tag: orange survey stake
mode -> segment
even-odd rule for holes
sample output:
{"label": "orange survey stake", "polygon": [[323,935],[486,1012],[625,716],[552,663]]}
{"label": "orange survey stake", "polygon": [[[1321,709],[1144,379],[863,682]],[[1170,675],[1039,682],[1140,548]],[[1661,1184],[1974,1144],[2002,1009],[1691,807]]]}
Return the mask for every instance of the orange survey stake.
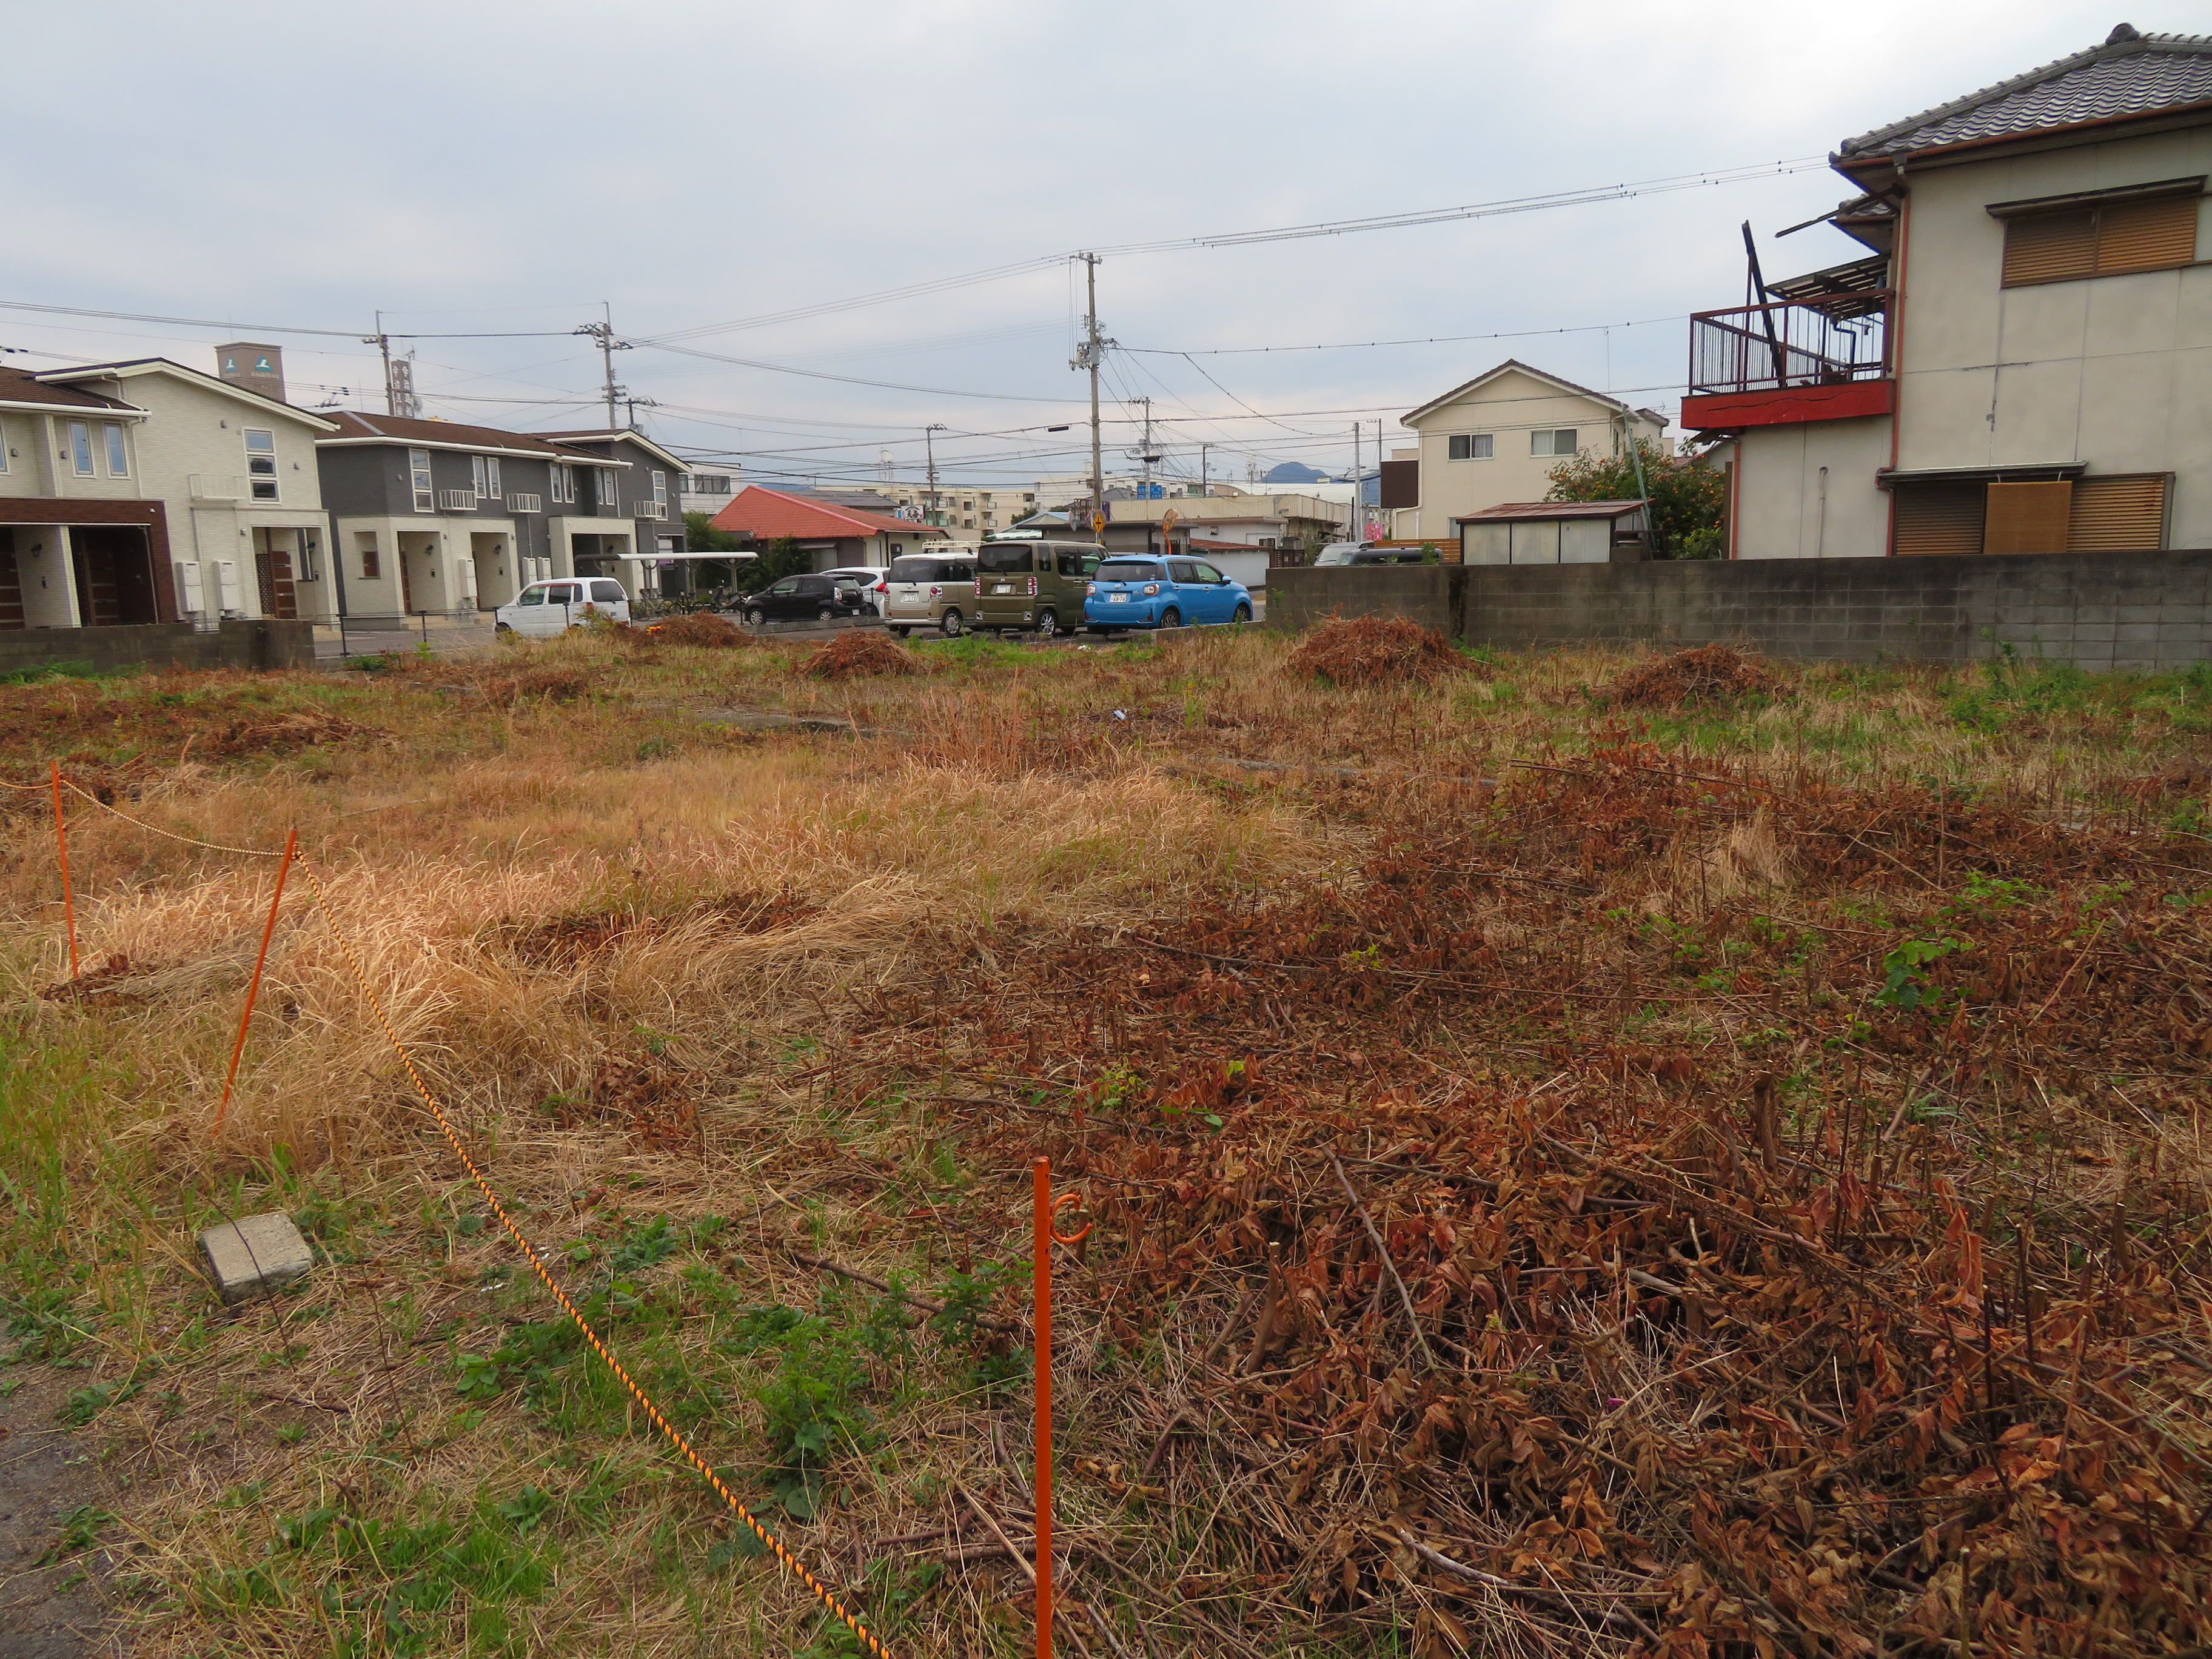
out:
{"label": "orange survey stake", "polygon": [[1050,1659],[1053,1652],[1052,1425],[1051,1249],[1055,1243],[1072,1246],[1087,1236],[1094,1223],[1069,1236],[1058,1233],[1054,1224],[1059,1211],[1081,1202],[1079,1194],[1071,1191],[1053,1198],[1048,1158],[1039,1157],[1034,1163],[1033,1224],[1036,1374],[1036,1575],[1038,1659]]}

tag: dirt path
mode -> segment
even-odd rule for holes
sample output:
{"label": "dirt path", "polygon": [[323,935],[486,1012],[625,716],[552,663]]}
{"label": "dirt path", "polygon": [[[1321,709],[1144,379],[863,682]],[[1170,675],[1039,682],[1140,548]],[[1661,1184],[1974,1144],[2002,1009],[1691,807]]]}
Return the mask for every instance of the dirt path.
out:
{"label": "dirt path", "polygon": [[37,1565],[60,1537],[61,1517],[85,1504],[99,1503],[105,1485],[76,1442],[55,1423],[55,1413],[66,1396],[72,1375],[26,1368],[0,1373],[0,1380],[21,1379],[21,1388],[0,1403],[0,1659],[74,1659],[116,1650],[99,1635],[106,1616],[104,1595],[84,1575],[105,1566],[104,1552],[96,1550],[52,1565]]}

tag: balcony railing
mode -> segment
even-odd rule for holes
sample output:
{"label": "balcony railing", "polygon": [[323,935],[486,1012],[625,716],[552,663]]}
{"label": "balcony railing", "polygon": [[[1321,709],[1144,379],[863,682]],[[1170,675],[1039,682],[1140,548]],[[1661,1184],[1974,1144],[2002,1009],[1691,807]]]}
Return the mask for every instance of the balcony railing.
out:
{"label": "balcony railing", "polygon": [[[1692,314],[1689,391],[1692,397],[1841,385],[1888,377],[1887,313],[1892,292],[1887,289],[1856,294],[1823,306],[1786,301]],[[1845,309],[1860,314],[1836,316]]]}

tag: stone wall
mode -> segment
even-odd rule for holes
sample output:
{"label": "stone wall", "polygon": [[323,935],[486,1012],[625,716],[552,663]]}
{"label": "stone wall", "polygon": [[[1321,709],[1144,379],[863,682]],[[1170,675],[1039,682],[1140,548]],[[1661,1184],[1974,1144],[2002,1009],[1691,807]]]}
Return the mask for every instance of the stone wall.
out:
{"label": "stone wall", "polygon": [[1271,570],[1267,623],[1297,630],[1331,614],[1397,613],[1474,642],[1517,649],[1593,643],[1671,647],[1723,641],[1776,656],[1819,660],[1965,660],[1996,655],[2003,647],[2094,669],[2166,669],[2212,658],[2212,550],[1966,557],[1694,562],[1583,566],[1335,568]]}
{"label": "stone wall", "polygon": [[195,668],[311,668],[316,665],[313,624],[304,621],[268,620],[224,620],[217,631],[202,631],[185,623],[76,629],[33,629],[0,632],[0,673],[57,663],[84,664],[102,671],[149,665]]}

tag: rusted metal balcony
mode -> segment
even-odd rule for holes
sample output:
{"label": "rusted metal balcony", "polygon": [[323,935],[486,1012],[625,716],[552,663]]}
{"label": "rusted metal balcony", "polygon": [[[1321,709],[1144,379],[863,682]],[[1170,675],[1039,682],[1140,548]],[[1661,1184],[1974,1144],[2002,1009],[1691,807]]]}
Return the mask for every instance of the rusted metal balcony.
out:
{"label": "rusted metal balcony", "polygon": [[1788,299],[1692,314],[1689,386],[1681,411],[1684,428],[1711,430],[1883,415],[1893,408],[1893,385],[1887,324],[1893,291],[1882,288],[1806,299]]}

